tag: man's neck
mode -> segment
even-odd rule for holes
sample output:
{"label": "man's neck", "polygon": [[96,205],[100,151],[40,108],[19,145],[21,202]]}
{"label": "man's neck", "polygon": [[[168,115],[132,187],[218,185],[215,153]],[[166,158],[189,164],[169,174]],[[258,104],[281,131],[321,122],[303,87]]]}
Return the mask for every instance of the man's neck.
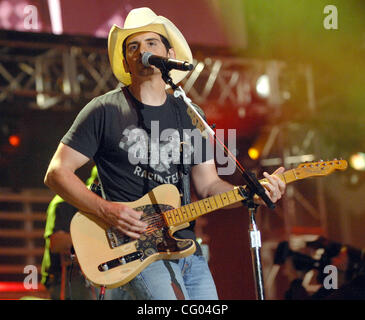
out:
{"label": "man's neck", "polygon": [[130,91],[136,99],[145,104],[153,106],[158,106],[162,105],[166,101],[166,97],[165,84],[163,81],[146,81],[140,82],[132,81],[132,83],[129,87]]}

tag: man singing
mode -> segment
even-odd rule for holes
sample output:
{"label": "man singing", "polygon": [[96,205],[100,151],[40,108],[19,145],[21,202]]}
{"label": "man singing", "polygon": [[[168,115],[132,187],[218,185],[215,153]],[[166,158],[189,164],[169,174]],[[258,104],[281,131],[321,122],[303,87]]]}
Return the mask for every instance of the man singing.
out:
{"label": "man singing", "polygon": [[[51,161],[45,177],[45,184],[67,201],[82,211],[94,215],[134,239],[138,239],[148,226],[141,218],[141,213],[119,202],[135,201],[158,185],[165,183],[175,184],[183,193],[180,164],[171,156],[174,152],[164,140],[151,139],[151,133],[157,126],[160,134],[167,129],[177,132],[182,129],[195,129],[191,118],[187,112],[187,107],[183,100],[174,97],[166,91],[166,84],[161,76],[161,71],[153,66],[145,66],[142,62],[143,53],[148,52],[158,56],[192,62],[191,51],[183,35],[170,20],[156,14],[148,8],[138,8],[129,12],[122,29],[115,25],[111,28],[108,41],[108,49],[111,66],[115,76],[124,86],[95,98],[81,110],[70,129],[62,139]],[[214,282],[207,264],[197,243],[197,250],[193,255],[177,260],[159,260],[150,264],[133,279],[123,286],[134,299],[218,299]],[[204,138],[201,147],[192,145],[191,152],[202,151],[200,162],[193,162],[191,166],[191,180],[199,198],[204,198],[233,189],[233,185],[223,180],[218,176],[212,154],[204,151],[208,142]],[[84,184],[75,174],[76,170],[87,163],[91,158],[96,164],[105,197],[100,197],[86,188]],[[279,168],[273,175],[263,173],[269,183],[265,185],[267,196],[275,203],[285,191],[285,185],[275,174],[283,172],[283,168]],[[142,161],[152,153],[134,147],[139,144],[144,138],[151,149],[154,142],[159,149],[160,161]],[[195,239],[193,222],[189,227],[174,233],[177,238]],[[172,70],[170,76],[175,84],[179,82],[188,74],[184,71]]]}

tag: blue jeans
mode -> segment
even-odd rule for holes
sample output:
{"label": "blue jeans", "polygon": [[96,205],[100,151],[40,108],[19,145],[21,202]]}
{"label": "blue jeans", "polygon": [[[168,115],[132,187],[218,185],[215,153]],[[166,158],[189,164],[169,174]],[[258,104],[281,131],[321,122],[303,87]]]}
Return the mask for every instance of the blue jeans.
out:
{"label": "blue jeans", "polygon": [[123,287],[133,299],[138,300],[217,300],[218,297],[215,285],[207,263],[203,256],[192,255],[178,260],[159,260],[151,264],[146,268],[132,280]]}

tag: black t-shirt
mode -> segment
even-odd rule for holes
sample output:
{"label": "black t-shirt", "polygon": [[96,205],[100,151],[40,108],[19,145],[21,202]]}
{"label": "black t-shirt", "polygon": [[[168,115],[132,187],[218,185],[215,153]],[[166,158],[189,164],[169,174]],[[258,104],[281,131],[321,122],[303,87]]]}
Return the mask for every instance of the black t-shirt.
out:
{"label": "black t-shirt", "polygon": [[[61,141],[65,144],[94,160],[97,167],[100,180],[108,200],[126,202],[135,201],[158,185],[167,183],[176,185],[180,190],[181,178],[178,169],[178,164],[181,163],[179,127],[183,129],[185,139],[183,157],[193,165],[204,162],[213,158],[211,145],[194,125],[192,119],[187,112],[187,107],[184,101],[168,94],[165,103],[160,106],[151,106],[142,104],[131,95],[128,90],[124,88],[115,90],[94,99],[83,108],[66,134]],[[130,107],[126,113],[122,106],[123,94],[126,98]]]}

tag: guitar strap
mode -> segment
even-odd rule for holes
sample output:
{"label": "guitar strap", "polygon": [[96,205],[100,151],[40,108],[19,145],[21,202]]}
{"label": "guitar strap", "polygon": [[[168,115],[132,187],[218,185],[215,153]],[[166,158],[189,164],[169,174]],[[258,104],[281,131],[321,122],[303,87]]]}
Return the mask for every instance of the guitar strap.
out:
{"label": "guitar strap", "polygon": [[190,164],[186,164],[184,163],[183,152],[182,145],[183,147],[184,140],[181,117],[182,118],[181,112],[182,112],[180,107],[175,103],[174,104],[176,112],[177,127],[178,127],[180,139],[180,164],[178,167],[179,173],[182,178],[181,181],[182,181],[181,185],[182,197],[182,205],[185,205],[191,203],[190,186],[190,172],[191,168]]}
{"label": "guitar strap", "polygon": [[[191,203],[190,184],[190,178],[191,164],[185,164],[183,160],[183,152],[182,147],[184,142],[184,138],[181,118],[182,120],[182,108],[180,107],[175,103],[176,112],[177,118],[177,127],[179,128],[180,142],[181,149],[180,150],[180,163],[179,170],[182,177],[182,188],[183,194],[182,201],[182,205],[185,205]],[[204,112],[195,104],[193,104],[193,105],[198,113],[203,117],[204,117]],[[182,98],[178,98],[181,99],[182,101]]]}

